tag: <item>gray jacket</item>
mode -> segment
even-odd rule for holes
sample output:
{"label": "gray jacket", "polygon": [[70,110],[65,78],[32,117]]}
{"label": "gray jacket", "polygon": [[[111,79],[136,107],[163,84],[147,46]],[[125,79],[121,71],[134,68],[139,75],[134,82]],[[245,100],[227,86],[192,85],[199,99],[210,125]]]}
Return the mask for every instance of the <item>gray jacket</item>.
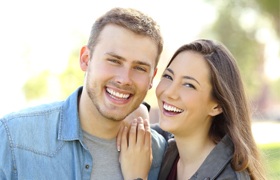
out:
{"label": "gray jacket", "polygon": [[[231,161],[233,152],[233,144],[229,137],[226,135],[216,146],[207,157],[203,163],[199,168],[196,173],[192,176],[190,180],[251,180],[247,172],[248,171],[237,172],[232,169],[230,161]],[[178,155],[178,151],[174,137],[168,141],[168,146],[162,163],[160,172],[159,176],[159,180],[163,180],[167,179],[168,175],[172,168],[173,164],[176,159]]]}

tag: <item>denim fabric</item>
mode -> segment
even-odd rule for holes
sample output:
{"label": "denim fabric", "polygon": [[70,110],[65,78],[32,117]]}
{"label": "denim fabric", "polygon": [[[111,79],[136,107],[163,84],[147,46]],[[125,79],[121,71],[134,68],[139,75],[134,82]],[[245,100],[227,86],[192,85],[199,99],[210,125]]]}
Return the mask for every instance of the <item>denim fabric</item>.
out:
{"label": "denim fabric", "polygon": [[[24,110],[4,116],[0,121],[0,179],[14,180],[18,179],[23,180],[47,180],[51,179],[56,180],[75,180],[90,179],[93,161],[89,152],[83,143],[83,137],[82,130],[80,126],[78,111],[78,97],[83,87],[78,89],[65,101],[42,105]],[[152,130],[153,162],[149,175],[149,179],[157,179],[162,159],[166,144],[164,138]]]}

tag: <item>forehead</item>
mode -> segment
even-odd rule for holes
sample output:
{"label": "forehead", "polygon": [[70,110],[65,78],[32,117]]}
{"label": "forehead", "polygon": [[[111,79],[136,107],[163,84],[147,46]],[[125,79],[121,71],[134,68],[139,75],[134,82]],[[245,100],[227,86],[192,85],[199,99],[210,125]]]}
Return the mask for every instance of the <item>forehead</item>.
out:
{"label": "forehead", "polygon": [[209,66],[207,62],[202,55],[196,52],[192,51],[183,51],[177,55],[171,63],[169,67],[170,68],[175,72],[173,73],[182,76],[188,75],[189,76],[193,76],[194,78],[201,79],[209,79],[210,77],[210,71]]}
{"label": "forehead", "polygon": [[104,27],[99,36],[97,44],[95,49],[98,49],[98,52],[105,54],[109,52],[112,52],[122,57],[127,60],[140,61],[144,62],[151,65],[151,67],[155,67],[158,49],[156,44],[150,37],[137,34],[127,29],[117,25],[109,24]]}

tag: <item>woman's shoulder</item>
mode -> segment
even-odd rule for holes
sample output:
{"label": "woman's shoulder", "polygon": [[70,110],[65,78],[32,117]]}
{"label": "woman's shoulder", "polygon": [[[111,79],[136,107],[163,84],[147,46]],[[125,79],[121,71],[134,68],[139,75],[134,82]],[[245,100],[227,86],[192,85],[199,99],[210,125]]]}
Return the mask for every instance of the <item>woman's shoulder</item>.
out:
{"label": "woman's shoulder", "polygon": [[247,171],[248,170],[239,171],[235,171],[232,167],[230,163],[228,163],[224,169],[217,175],[215,179],[219,180],[220,179],[224,179],[241,180],[250,180],[250,177]]}
{"label": "woman's shoulder", "polygon": [[246,170],[242,171],[235,171],[232,167],[231,162],[233,154],[233,148],[234,150],[233,144],[229,136],[225,135],[212,151],[202,165],[199,170],[198,173],[202,177],[208,176],[214,179],[223,179],[244,180],[250,180],[249,174]]}

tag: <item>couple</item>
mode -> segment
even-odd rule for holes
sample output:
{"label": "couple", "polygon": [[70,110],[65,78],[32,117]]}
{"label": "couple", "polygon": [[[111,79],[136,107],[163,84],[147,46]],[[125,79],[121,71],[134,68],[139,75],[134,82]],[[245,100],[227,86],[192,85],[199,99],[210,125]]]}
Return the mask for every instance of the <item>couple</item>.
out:
{"label": "couple", "polygon": [[[134,9],[114,8],[98,19],[93,25],[87,45],[81,48],[80,55],[80,67],[85,73],[84,85],[78,89],[64,101],[42,105],[6,115],[0,121],[0,179],[132,179],[199,179],[203,178],[220,179],[261,179],[262,176],[257,147],[252,136],[248,109],[240,76],[235,61],[224,47],[209,40],[198,40],[182,46],[174,55],[163,74],[156,90],[160,111],[160,127],[155,127],[162,135],[150,128],[148,121],[138,118],[133,120],[129,119],[138,113],[145,118],[143,112],[139,112],[143,107],[142,103],[148,90],[152,87],[153,79],[157,71],[157,66],[163,46],[163,42],[159,28],[153,19]],[[168,146],[165,137],[168,130],[175,138],[168,139]],[[116,137],[119,132],[121,139],[121,147],[117,145]],[[125,125],[126,121],[132,121],[129,128]]]}

